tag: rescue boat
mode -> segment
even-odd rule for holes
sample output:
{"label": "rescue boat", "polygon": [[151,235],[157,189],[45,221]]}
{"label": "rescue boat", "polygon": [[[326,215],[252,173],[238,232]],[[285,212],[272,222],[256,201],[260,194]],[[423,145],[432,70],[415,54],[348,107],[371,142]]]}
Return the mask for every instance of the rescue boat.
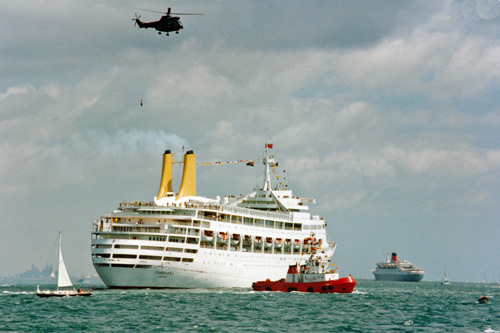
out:
{"label": "rescue boat", "polygon": [[334,264],[330,264],[326,255],[319,255],[314,253],[302,264],[298,263],[290,265],[285,279],[281,279],[277,281],[272,281],[268,280],[255,282],[251,285],[254,291],[273,291],[290,292],[294,291],[301,292],[330,293],[352,293],[355,286],[356,282],[351,275],[341,278],[339,276],[338,270],[333,268]]}
{"label": "rescue boat", "polygon": [[477,301],[477,303],[484,304],[489,302],[489,298],[486,296],[482,295]]}

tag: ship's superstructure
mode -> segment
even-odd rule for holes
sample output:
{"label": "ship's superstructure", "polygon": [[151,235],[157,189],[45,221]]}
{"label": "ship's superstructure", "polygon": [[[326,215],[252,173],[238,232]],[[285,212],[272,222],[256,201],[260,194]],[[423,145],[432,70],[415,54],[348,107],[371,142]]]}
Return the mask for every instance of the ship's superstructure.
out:
{"label": "ship's superstructure", "polygon": [[399,281],[418,282],[422,280],[425,272],[418,268],[413,264],[405,260],[398,261],[397,253],[393,252],[390,261],[388,257],[386,261],[377,263],[376,265],[376,269],[371,271],[375,275],[375,280],[388,281]]}
{"label": "ship's superstructure", "polygon": [[173,157],[170,151],[166,151],[163,157],[163,167],[160,188],[153,202],[122,202],[115,211],[103,215],[100,219],[93,222],[92,241],[92,258],[95,269],[105,284],[111,288],[203,288],[226,287],[250,287],[253,281],[265,278],[280,279],[289,266],[310,255],[312,246],[330,258],[333,254],[337,244],[327,241],[326,224],[323,218],[309,213],[308,203],[315,203],[314,199],[296,197],[289,189],[271,189],[271,175],[277,165],[274,155],[270,155],[268,149],[273,147],[267,142],[263,160],[265,174],[263,186],[247,196],[229,196],[222,199],[210,199],[196,195],[196,156],[191,150],[184,155],[182,181],[178,192],[174,193],[172,187],[172,171]]}

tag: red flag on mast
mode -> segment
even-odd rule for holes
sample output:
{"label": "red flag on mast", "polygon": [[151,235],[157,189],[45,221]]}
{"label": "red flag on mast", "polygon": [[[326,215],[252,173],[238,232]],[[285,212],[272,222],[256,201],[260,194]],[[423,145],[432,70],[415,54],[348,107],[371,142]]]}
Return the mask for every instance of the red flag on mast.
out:
{"label": "red flag on mast", "polygon": [[266,143],[265,145],[265,149],[266,148],[272,149],[273,147],[273,143]]}

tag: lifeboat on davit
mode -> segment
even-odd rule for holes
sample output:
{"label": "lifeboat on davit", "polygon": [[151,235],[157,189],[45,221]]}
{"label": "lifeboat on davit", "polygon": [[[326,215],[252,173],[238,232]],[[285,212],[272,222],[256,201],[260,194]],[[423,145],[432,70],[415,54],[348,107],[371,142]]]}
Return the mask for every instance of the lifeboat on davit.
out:
{"label": "lifeboat on davit", "polygon": [[233,245],[234,246],[239,245],[240,241],[240,235],[238,234],[232,234],[231,237],[231,245]]}
{"label": "lifeboat on davit", "polygon": [[201,242],[204,243],[212,243],[213,241],[213,231],[209,230],[205,230],[201,236]]}
{"label": "lifeboat on davit", "polygon": [[340,278],[337,270],[332,268],[333,264],[329,265],[325,255],[324,257],[313,253],[303,264],[298,264],[290,265],[285,279],[281,279],[277,281],[272,281],[268,280],[255,282],[251,285],[254,291],[273,291],[290,292],[294,291],[303,292],[328,293],[352,293],[355,286],[356,282],[351,275],[347,277]]}
{"label": "lifeboat on davit", "polygon": [[228,237],[226,232],[219,232],[217,236],[217,243],[220,244],[226,244],[228,240]]}

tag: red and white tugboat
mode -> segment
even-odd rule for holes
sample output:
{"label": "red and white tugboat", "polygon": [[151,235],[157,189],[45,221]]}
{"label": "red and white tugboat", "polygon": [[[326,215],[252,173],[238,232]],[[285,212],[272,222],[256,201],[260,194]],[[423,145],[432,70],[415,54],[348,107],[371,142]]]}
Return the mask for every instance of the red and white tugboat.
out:
{"label": "red and white tugboat", "polygon": [[355,286],[356,282],[350,274],[348,277],[339,278],[339,272],[335,269],[330,269],[330,265],[325,255],[318,255],[313,252],[309,258],[305,262],[305,264],[298,264],[290,265],[285,279],[281,279],[277,281],[270,281],[270,280],[254,282],[252,285],[253,290],[258,291],[273,291],[290,292],[294,291],[303,292],[334,293],[352,293]]}

